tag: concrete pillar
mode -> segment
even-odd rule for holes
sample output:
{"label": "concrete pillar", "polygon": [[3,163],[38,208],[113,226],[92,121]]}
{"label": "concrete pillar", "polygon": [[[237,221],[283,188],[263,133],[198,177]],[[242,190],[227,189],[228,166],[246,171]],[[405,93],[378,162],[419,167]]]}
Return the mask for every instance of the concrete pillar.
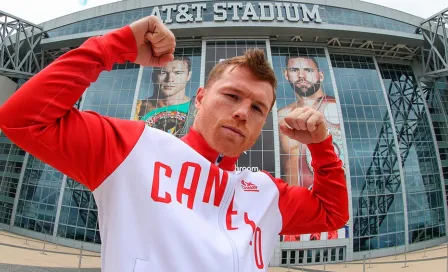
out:
{"label": "concrete pillar", "polygon": [[15,82],[8,78],[4,76],[0,76],[0,106],[15,92],[17,88],[17,84]]}

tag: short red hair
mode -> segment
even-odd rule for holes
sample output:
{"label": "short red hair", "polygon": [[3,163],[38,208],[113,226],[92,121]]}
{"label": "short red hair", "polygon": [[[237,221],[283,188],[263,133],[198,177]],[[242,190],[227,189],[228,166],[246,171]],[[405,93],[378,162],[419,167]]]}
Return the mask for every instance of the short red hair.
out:
{"label": "short red hair", "polygon": [[273,100],[270,109],[271,110],[276,100],[276,96],[277,80],[274,72],[270,64],[265,57],[264,50],[262,49],[248,49],[244,55],[231,58],[225,60],[217,64],[212,70],[209,75],[205,88],[211,86],[214,82],[218,80],[223,73],[231,66],[231,71],[237,67],[243,67],[248,68],[255,77],[260,80],[269,82],[273,89]]}

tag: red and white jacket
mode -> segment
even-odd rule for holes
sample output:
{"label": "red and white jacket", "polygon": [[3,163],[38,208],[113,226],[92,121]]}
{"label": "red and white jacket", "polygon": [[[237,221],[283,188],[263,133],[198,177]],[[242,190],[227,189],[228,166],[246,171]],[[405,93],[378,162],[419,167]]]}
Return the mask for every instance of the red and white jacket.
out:
{"label": "red and white jacket", "polygon": [[81,112],[73,107],[83,93],[102,71],[112,69],[113,64],[135,60],[137,53],[135,41],[129,25],[100,37],[92,37],[79,47],[66,53],[28,81],[0,109],[0,128],[9,139],[34,156],[88,187],[93,193],[98,207],[99,223],[102,242],[102,270],[108,272],[175,271],[265,271],[280,235],[331,231],[341,228],[348,220],[348,197],[342,162],[334,152],[331,135],[323,143],[309,145],[315,171],[314,189],[293,187],[265,172],[235,171],[236,158],[225,157],[217,164],[218,153],[210,148],[200,134],[192,129],[182,140],[160,130],[147,127],[143,121],[123,120],[104,116],[88,111]]}

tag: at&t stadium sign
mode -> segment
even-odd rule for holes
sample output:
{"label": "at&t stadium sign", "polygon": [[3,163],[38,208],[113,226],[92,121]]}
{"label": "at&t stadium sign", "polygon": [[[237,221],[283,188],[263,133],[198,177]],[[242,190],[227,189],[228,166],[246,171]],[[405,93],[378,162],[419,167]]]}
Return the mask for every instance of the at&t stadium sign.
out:
{"label": "at&t stadium sign", "polygon": [[251,21],[268,22],[270,21],[285,22],[323,23],[320,16],[319,5],[307,5],[298,3],[276,2],[218,2],[212,1],[210,2],[204,2],[184,4],[175,4],[152,7],[151,15],[155,15],[162,19],[164,23],[168,24],[177,23],[189,23],[213,21],[213,22],[234,21]]}

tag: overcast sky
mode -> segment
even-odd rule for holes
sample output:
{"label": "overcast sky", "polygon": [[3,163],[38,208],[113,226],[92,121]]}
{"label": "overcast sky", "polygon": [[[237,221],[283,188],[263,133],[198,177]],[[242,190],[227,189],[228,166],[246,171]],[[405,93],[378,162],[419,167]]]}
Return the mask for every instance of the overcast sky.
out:
{"label": "overcast sky", "polygon": [[[122,0],[1,0],[0,10],[22,18],[33,23],[38,24],[61,16],[96,6]],[[365,0],[365,1],[389,7],[418,16],[423,18],[427,18],[448,7],[448,0]],[[87,2],[84,6],[80,3],[84,3]],[[129,2],[133,0],[125,0]],[[146,1],[151,2],[151,0]]]}

